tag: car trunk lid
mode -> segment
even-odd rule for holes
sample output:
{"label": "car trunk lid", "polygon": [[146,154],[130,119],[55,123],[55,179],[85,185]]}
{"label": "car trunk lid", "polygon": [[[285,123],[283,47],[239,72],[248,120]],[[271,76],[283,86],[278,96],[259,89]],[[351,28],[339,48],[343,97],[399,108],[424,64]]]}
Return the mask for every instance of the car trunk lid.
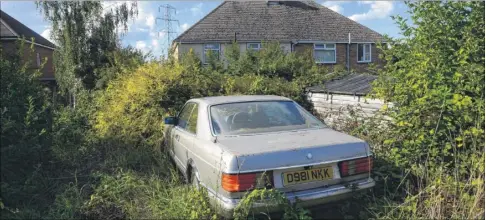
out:
{"label": "car trunk lid", "polygon": [[[337,164],[340,161],[370,156],[369,147],[367,143],[355,137],[326,128],[322,129],[317,129],[293,131],[265,133],[260,134],[218,137],[218,142],[222,145],[223,149],[237,156],[238,168],[237,172],[243,173],[249,172],[273,171],[274,183],[276,188],[282,188],[286,191],[291,191],[319,187],[326,185],[331,185],[342,182]],[[284,175],[294,172],[301,172],[307,170],[309,175],[313,172],[323,167],[322,172],[331,172],[332,174],[329,179],[302,184],[289,185],[288,182],[284,184]]]}
{"label": "car trunk lid", "polygon": [[228,136],[218,137],[217,141],[222,145],[223,149],[237,156],[239,172],[248,172],[260,170],[271,170],[284,167],[293,167],[314,164],[319,164],[325,162],[335,162],[351,158],[364,157],[369,155],[369,148],[366,142],[355,137],[326,128],[322,129],[317,129],[266,133],[251,135]]}

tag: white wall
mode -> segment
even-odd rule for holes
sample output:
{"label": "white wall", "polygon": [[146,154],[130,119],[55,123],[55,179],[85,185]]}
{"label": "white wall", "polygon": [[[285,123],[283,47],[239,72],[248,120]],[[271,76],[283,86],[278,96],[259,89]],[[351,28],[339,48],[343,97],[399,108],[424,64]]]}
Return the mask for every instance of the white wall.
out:
{"label": "white wall", "polygon": [[375,115],[379,110],[384,108],[385,105],[392,108],[392,103],[385,103],[384,101],[377,99],[371,99],[364,96],[358,96],[337,94],[317,93],[310,92],[306,95],[308,96],[308,100],[312,102],[316,111],[324,121],[324,122],[328,124],[332,124],[341,119],[349,116],[349,109],[353,110],[357,113],[358,117],[371,117]]}

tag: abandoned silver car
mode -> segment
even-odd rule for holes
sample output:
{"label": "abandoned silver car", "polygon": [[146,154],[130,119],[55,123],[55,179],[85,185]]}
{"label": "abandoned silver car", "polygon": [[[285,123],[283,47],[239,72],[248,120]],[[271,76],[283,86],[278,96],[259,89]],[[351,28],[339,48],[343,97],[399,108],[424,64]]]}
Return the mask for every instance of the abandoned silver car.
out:
{"label": "abandoned silver car", "polygon": [[[298,199],[303,206],[311,206],[348,197],[355,191],[372,187],[376,184],[370,175],[372,167],[372,155],[368,144],[360,139],[332,130],[295,102],[287,98],[276,96],[223,96],[192,99],[187,102],[176,117],[165,118],[166,130],[166,144],[173,159],[188,181],[198,187],[204,187],[207,191],[213,206],[225,216],[231,216],[232,212],[246,192],[258,188],[274,188],[282,192],[292,203]],[[260,201],[252,206],[256,210],[264,207],[267,211],[269,204],[264,201]]]}

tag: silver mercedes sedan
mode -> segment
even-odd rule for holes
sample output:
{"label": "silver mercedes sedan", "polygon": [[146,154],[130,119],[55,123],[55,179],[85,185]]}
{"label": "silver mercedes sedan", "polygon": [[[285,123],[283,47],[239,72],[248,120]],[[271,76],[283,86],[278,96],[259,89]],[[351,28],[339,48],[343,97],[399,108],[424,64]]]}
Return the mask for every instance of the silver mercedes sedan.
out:
{"label": "silver mercedes sedan", "polygon": [[[230,216],[246,192],[260,188],[274,188],[282,192],[292,203],[298,199],[302,206],[311,206],[349,197],[356,191],[373,187],[375,183],[371,177],[372,155],[368,144],[364,141],[346,134],[332,130],[295,102],[287,98],[278,96],[226,96],[191,99],[183,107],[176,117],[165,117],[166,136],[165,143],[171,156],[189,183],[207,190],[212,205],[224,216]],[[256,212],[260,207],[269,210],[269,201],[260,201],[252,205]]]}

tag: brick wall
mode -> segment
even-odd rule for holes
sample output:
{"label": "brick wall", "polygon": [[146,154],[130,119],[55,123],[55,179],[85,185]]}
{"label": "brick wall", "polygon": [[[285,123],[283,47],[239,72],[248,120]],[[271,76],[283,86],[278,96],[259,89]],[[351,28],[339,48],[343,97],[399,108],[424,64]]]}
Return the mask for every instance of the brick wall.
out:
{"label": "brick wall", "polygon": [[[357,56],[357,48],[358,50],[357,44],[351,44],[349,52],[350,52],[349,56],[349,60],[350,70],[353,70],[359,73],[367,72],[367,70],[370,64],[378,65],[376,66],[381,67],[383,66],[383,61],[379,59],[379,50],[377,49],[375,44],[372,44],[372,53],[371,51],[372,56],[371,63],[358,63]],[[318,64],[322,66],[328,67],[331,72],[334,68],[334,67],[338,65],[346,68],[346,44],[336,44],[336,64]],[[313,51],[313,44],[296,44],[294,47],[294,51],[298,53],[303,53],[307,50]]]}
{"label": "brick wall", "polygon": [[[43,47],[34,44],[34,52],[30,51],[30,43],[26,42],[24,49],[23,58],[24,62],[29,60],[30,64],[29,69],[38,69],[37,62],[37,53],[38,53],[42,64],[45,58],[47,58],[47,62],[46,62],[41,70],[42,74],[41,79],[49,79],[54,78],[53,52],[54,50]],[[7,41],[1,41],[2,51],[7,57],[14,54],[18,53],[18,46],[17,41],[13,40],[9,40]]]}
{"label": "brick wall", "polygon": [[376,44],[372,44],[371,49],[371,62],[369,63],[359,63],[358,60],[358,51],[357,53],[358,48],[357,44],[351,44],[350,51],[350,67],[351,69],[357,71],[355,72],[362,73],[367,72],[368,67],[372,64],[377,66],[378,67],[383,67],[384,63],[379,57],[380,52],[378,48],[377,49]]}

